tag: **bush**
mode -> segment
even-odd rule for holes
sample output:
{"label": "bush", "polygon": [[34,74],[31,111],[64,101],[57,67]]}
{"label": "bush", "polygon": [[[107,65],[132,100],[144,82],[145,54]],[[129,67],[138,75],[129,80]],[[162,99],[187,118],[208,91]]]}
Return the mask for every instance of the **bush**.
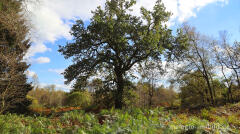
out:
{"label": "bush", "polygon": [[229,115],[231,116],[228,116],[227,120],[230,125],[234,125],[235,126],[240,127],[240,119],[233,115]]}
{"label": "bush", "polygon": [[234,89],[232,92],[234,93],[232,93],[233,95],[233,99],[235,102],[239,102],[240,100],[240,89],[236,88],[238,89]]}
{"label": "bush", "polygon": [[28,107],[31,109],[38,108],[42,108],[43,106],[39,104],[38,100],[34,97],[27,95],[27,99],[31,101],[31,105]]}
{"label": "bush", "polygon": [[201,116],[203,119],[207,119],[207,121],[210,117],[209,111],[208,110],[204,108],[204,109],[201,110]]}
{"label": "bush", "polygon": [[92,101],[92,97],[90,93],[86,91],[77,91],[79,92],[74,92],[68,95],[66,100],[66,104],[67,106],[80,107],[85,108],[91,105]]}

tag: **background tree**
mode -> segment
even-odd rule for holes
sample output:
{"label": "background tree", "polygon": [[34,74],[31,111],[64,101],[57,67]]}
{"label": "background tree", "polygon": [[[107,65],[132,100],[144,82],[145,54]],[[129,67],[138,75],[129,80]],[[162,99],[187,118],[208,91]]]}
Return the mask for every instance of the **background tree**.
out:
{"label": "background tree", "polygon": [[[67,58],[73,58],[73,64],[68,67],[64,72],[64,76],[67,80],[66,83],[69,83],[74,80],[76,84],[81,81],[85,81],[91,76],[99,72],[103,72],[108,74],[108,80],[115,84],[111,90],[114,90],[115,108],[122,108],[123,102],[123,94],[127,73],[135,64],[140,63],[146,60],[159,60],[165,49],[171,50],[173,47],[173,41],[176,45],[175,39],[165,24],[169,20],[170,13],[165,11],[165,7],[160,0],[157,1],[152,11],[149,11],[144,8],[141,8],[141,17],[134,16],[130,14],[131,8],[136,2],[135,0],[125,1],[127,0],[107,0],[104,10],[100,6],[93,12],[93,16],[89,25],[85,26],[82,20],[79,20],[73,25],[71,33],[75,40],[65,46],[60,46],[59,52],[60,52]],[[180,39],[176,41],[180,41]]]}
{"label": "background tree", "polygon": [[56,87],[55,85],[51,85],[41,88],[37,84],[36,88],[35,88],[28,93],[28,98],[30,98],[33,102],[30,106],[30,108],[41,108],[45,107],[49,108],[54,107],[60,107],[65,105],[66,103],[67,93],[61,90],[56,89]]}
{"label": "background tree", "polygon": [[158,87],[155,92],[156,92],[154,96],[153,97],[153,105],[154,107],[159,106],[172,107],[176,107],[177,105],[177,107],[181,104],[176,104],[174,103],[178,103],[179,99],[178,101],[178,93],[175,91],[174,90],[173,85],[171,85],[168,87],[167,88],[162,85]]}
{"label": "background tree", "polygon": [[149,99],[150,101],[149,97],[150,98],[149,94],[149,90],[151,90],[151,86],[152,87],[150,83],[146,82],[138,82],[136,86],[137,90],[136,91],[139,97],[138,100],[137,105],[136,103],[137,107],[140,107],[145,108],[149,107]]}
{"label": "background tree", "polygon": [[[208,87],[206,80],[205,81],[204,77],[198,77],[202,74],[201,73],[200,71],[195,71],[195,72],[187,74],[184,75],[179,82],[180,84],[180,92],[181,106],[184,108],[199,108],[204,107],[209,105],[208,98],[209,94],[206,93],[206,90]],[[217,94],[215,99],[219,101],[218,103],[222,103],[220,101],[221,98],[222,100],[222,95],[223,87],[219,80],[214,80],[213,82],[213,86],[214,84],[216,90],[216,94]],[[217,99],[218,98],[220,99]]]}
{"label": "background tree", "polygon": [[224,51],[221,51],[218,53],[222,55],[220,61],[221,59],[222,64],[224,64],[226,68],[231,69],[233,71],[234,81],[237,82],[237,83],[240,88],[240,51],[239,53],[240,47],[240,43],[236,41],[231,45],[229,42],[228,36],[229,36],[227,32],[226,31],[222,31],[221,33],[220,31],[220,35],[219,48]]}
{"label": "background tree", "polygon": [[25,72],[29,66],[26,62],[23,61],[23,57],[30,46],[30,41],[26,38],[29,31],[29,26],[24,18],[24,12],[22,6],[22,1],[12,0],[1,0],[0,5],[0,114],[8,111],[13,112],[25,112],[26,108],[30,103],[26,98],[27,93],[33,88],[27,81]]}
{"label": "background tree", "polygon": [[[204,88],[207,101],[214,105],[214,98],[216,95],[215,88],[213,83],[214,79],[214,61],[212,53],[209,50],[214,42],[215,41],[206,36],[202,35],[196,31],[194,27],[190,27],[189,25],[185,24],[182,29],[183,29],[183,32],[187,35],[189,40],[188,39],[190,45],[187,51],[185,51],[182,55],[181,54],[182,66],[177,69],[177,74],[180,76],[184,75],[182,74],[187,74],[196,75],[199,79],[203,78],[207,85],[207,88]],[[196,72],[197,71],[198,73],[191,74],[193,73],[191,72]]]}
{"label": "background tree", "polygon": [[[160,106],[169,107],[173,105],[173,104],[177,99],[177,94],[173,89],[171,86],[169,88],[165,88],[163,85],[158,87],[156,86],[153,91],[153,96],[149,96],[149,88],[151,91],[152,86],[151,83],[145,82],[138,82],[136,85],[136,90],[134,90],[135,94],[137,94],[137,99],[135,102],[135,106],[138,107],[145,108],[149,108],[149,101],[153,101],[151,107],[156,107]],[[151,100],[150,99],[151,97]]]}
{"label": "background tree", "polygon": [[229,102],[233,102],[234,101],[233,96],[233,87],[234,85],[238,85],[238,89],[240,86],[239,87],[240,79],[239,81],[240,65],[240,54],[239,50],[240,47],[238,42],[234,42],[234,44],[232,45],[230,45],[229,40],[229,33],[228,35],[227,31],[221,31],[220,34],[220,38],[216,45],[213,48],[213,50],[215,54],[215,59],[218,66],[220,66],[221,72],[223,76],[223,81],[222,81],[225,85],[227,89],[227,98]]}
{"label": "background tree", "polygon": [[148,103],[149,107],[151,107],[153,103],[152,100],[153,97],[156,89],[156,84],[157,80],[158,80],[162,77],[160,76],[164,73],[164,69],[163,71],[161,64],[162,65],[161,63],[149,61],[145,61],[142,66],[140,63],[139,66],[140,64],[139,69],[139,71],[141,75],[141,81],[147,82],[149,84],[148,88],[148,92],[149,98],[148,96],[149,102],[148,100],[149,104]]}

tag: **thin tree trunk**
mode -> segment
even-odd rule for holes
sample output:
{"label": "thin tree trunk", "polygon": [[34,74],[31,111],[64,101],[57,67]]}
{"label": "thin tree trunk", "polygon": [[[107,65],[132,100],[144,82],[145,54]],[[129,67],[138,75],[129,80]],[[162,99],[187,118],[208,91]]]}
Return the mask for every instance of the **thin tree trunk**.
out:
{"label": "thin tree trunk", "polygon": [[[153,80],[151,80],[151,85],[149,86],[152,86],[148,88],[150,88],[149,91],[149,107],[153,106],[152,105],[152,100],[154,89]],[[150,82],[149,83],[150,85]]]}
{"label": "thin tree trunk", "polygon": [[233,103],[233,98],[231,89],[232,85],[232,82],[231,82],[229,87],[228,90],[230,102]]}
{"label": "thin tree trunk", "polygon": [[213,92],[209,81],[207,81],[207,84],[210,91],[211,102],[213,106],[215,104],[213,94]]}

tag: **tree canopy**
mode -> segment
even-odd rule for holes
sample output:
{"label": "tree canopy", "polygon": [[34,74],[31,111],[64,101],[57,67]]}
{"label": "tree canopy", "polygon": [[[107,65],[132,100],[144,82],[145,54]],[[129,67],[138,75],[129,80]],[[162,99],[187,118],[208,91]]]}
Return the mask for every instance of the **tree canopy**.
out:
{"label": "tree canopy", "polygon": [[66,59],[72,58],[73,62],[64,72],[64,77],[67,79],[65,83],[69,83],[75,80],[75,85],[80,82],[84,81],[97,73],[106,73],[108,80],[113,82],[115,86],[115,108],[122,108],[123,88],[124,90],[125,80],[127,73],[135,64],[140,63],[146,60],[159,61],[161,58],[164,52],[169,52],[173,51],[173,48],[180,48],[184,46],[184,37],[179,30],[178,37],[174,37],[171,30],[166,25],[166,23],[169,19],[171,13],[166,11],[165,7],[160,0],[157,1],[152,12],[142,7],[141,10],[141,17],[135,16],[131,14],[131,7],[137,2],[134,0],[108,0],[105,5],[105,8],[98,7],[93,13],[93,17],[91,19],[90,24],[86,26],[82,20],[77,20],[73,26],[71,32],[74,38],[73,42],[67,43],[66,47],[61,45],[59,51],[64,55]]}
{"label": "tree canopy", "polygon": [[30,41],[26,38],[29,31],[29,28],[23,16],[23,12],[22,5],[21,1],[11,0],[2,0],[0,3],[0,114],[8,111],[19,112],[23,112],[30,103],[26,98],[27,93],[32,89],[31,85],[27,82],[27,78],[25,72],[29,66],[26,62],[23,61],[23,57],[30,46]]}

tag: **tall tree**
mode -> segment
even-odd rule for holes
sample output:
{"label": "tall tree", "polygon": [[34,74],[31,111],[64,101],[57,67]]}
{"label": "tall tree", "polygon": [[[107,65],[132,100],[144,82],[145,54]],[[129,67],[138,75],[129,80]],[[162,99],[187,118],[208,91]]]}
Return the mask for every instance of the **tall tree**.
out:
{"label": "tall tree", "polygon": [[237,81],[237,83],[240,88],[240,54],[239,49],[240,51],[240,46],[239,42],[236,42],[235,40],[234,44],[230,45],[230,44],[228,40],[228,33],[226,31],[222,31],[221,33],[220,31],[220,39],[218,47],[221,51],[218,51],[218,54],[221,55],[218,59],[224,67],[225,67],[233,71],[233,76],[235,76],[234,79],[236,83]]}
{"label": "tall tree", "polygon": [[131,14],[131,7],[137,2],[134,0],[106,0],[105,9],[98,7],[94,12],[89,25],[85,26],[82,20],[77,20],[73,26],[71,32],[74,38],[73,42],[69,43],[65,46],[60,46],[59,52],[60,52],[67,58],[73,58],[73,64],[71,65],[65,70],[64,75],[67,80],[66,83],[69,83],[74,80],[77,84],[80,81],[84,81],[91,76],[99,72],[103,72],[109,74],[107,78],[115,84],[115,93],[114,95],[116,108],[122,108],[123,100],[123,92],[125,84],[125,79],[129,70],[136,64],[148,60],[159,60],[165,49],[172,50],[175,39],[165,24],[169,20],[170,13],[165,11],[165,7],[160,0],[157,1],[152,11],[149,11],[144,8],[141,8],[142,17],[138,17]]}
{"label": "tall tree", "polygon": [[23,61],[23,58],[30,45],[30,43],[27,37],[29,30],[28,26],[23,16],[22,1],[14,0],[1,0],[0,5],[0,113],[3,113],[7,111],[16,112],[24,112],[25,108],[31,103],[26,98],[27,93],[32,89],[31,84],[27,83],[27,78],[25,72],[29,66],[26,62]]}
{"label": "tall tree", "polygon": [[221,67],[221,71],[223,76],[223,81],[225,85],[228,90],[226,95],[227,99],[229,102],[233,102],[234,101],[233,96],[233,89],[234,85],[238,85],[238,89],[240,86],[240,51],[239,53],[240,47],[239,42],[236,42],[235,40],[234,44],[231,45],[229,42],[229,33],[228,35],[227,31],[221,31],[219,35],[220,35],[220,38],[216,45],[213,48],[217,65]]}
{"label": "tall tree", "polygon": [[[190,45],[187,51],[186,51],[182,54],[180,59],[183,61],[183,66],[182,66],[177,70],[179,75],[186,74],[190,74],[195,75],[200,78],[202,77],[205,81],[207,85],[207,88],[205,88],[205,92],[207,99],[207,101],[211,102],[213,106],[214,104],[214,97],[216,96],[215,89],[213,82],[214,72],[214,62],[212,53],[209,51],[210,45],[211,47],[214,42],[215,41],[211,39],[206,36],[202,35],[196,31],[196,29],[186,24],[184,24],[183,29],[184,33],[188,36],[189,41],[188,39]],[[196,74],[191,73],[195,71],[200,72]]]}

